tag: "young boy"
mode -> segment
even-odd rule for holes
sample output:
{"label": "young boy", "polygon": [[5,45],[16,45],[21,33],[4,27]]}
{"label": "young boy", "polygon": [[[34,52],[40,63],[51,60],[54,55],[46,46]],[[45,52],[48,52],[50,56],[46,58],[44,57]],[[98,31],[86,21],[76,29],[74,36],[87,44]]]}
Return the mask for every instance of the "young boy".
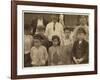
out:
{"label": "young boy", "polygon": [[37,34],[35,35],[34,36],[34,40],[33,38],[34,44],[34,45],[31,49],[31,56],[30,54],[31,58],[32,62],[31,61],[32,66],[44,66],[46,63],[48,58],[48,54],[46,49],[43,45],[42,47],[41,40],[42,39],[41,35]]}
{"label": "young boy", "polygon": [[85,39],[86,33],[84,29],[83,28],[79,28],[77,31],[77,39],[74,43],[72,51],[72,55],[73,61],[75,64],[84,64],[88,63],[88,53],[89,55],[88,51],[89,47],[88,49],[88,43]]}
{"label": "young boy", "polygon": [[64,38],[63,45],[65,46],[72,45],[73,42],[70,36],[71,34],[71,29],[67,27],[65,28],[64,29]]}
{"label": "young boy", "polygon": [[51,45],[50,41],[48,39],[45,35],[45,27],[43,26],[37,26],[37,30],[36,34],[37,34],[41,35],[42,39],[41,41],[42,45],[46,47],[47,49],[48,51],[48,49]]}
{"label": "young boy", "polygon": [[72,60],[71,59],[71,52],[73,43],[71,37],[70,39],[71,29],[67,27],[65,28],[64,29],[64,38],[63,45],[64,43],[63,50],[63,56],[62,60],[63,58],[63,63],[66,64],[71,64]]}
{"label": "young boy", "polygon": [[30,57],[30,51],[32,46],[33,40],[33,38],[30,31],[30,26],[27,24],[25,24],[24,31],[24,67],[29,67],[30,65],[31,60]]}

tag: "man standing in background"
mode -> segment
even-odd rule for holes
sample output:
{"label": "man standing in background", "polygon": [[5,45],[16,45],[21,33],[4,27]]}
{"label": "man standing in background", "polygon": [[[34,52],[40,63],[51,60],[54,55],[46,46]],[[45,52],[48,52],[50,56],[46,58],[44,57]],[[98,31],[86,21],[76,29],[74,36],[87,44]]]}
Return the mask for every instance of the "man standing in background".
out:
{"label": "man standing in background", "polygon": [[[62,40],[63,36],[63,28],[62,24],[58,22],[58,18],[57,15],[52,15],[51,17],[52,21],[51,22],[47,24],[45,34],[49,40],[50,42],[52,40],[52,36],[55,35],[59,36],[60,40]],[[62,41],[61,42],[62,44]]]}

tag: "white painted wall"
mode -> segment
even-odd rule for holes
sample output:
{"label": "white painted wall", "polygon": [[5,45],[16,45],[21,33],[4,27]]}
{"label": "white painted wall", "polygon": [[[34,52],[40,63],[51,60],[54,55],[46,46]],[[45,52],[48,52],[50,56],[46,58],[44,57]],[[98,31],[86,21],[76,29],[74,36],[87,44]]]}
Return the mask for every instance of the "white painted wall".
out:
{"label": "white painted wall", "polygon": [[[10,70],[11,64],[11,47],[10,49],[11,45],[11,4],[10,0],[0,0],[0,80],[10,80],[10,72],[11,68]],[[63,77],[47,78],[31,79],[32,80],[100,80],[100,62],[99,63],[100,59],[100,49],[98,51],[98,68],[99,66],[98,72],[99,74],[97,75],[92,75],[76,76],[71,76]],[[97,20],[100,21],[100,0],[34,0],[35,1],[51,2],[64,3],[83,4],[98,5],[98,15],[99,13],[98,17],[99,19]],[[98,35],[100,35],[100,23],[98,22]],[[100,43],[100,42],[98,42],[98,48],[100,48]],[[99,41],[100,41],[100,37],[98,37],[98,41]],[[31,0],[29,0],[31,1],[33,1]]]}

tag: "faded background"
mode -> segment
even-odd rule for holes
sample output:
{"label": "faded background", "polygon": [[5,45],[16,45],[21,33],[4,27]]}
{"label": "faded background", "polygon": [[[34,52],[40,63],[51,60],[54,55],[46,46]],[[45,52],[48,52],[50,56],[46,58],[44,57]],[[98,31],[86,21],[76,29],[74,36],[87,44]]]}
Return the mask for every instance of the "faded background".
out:
{"label": "faded background", "polygon": [[[38,14],[39,15],[43,16],[46,21],[49,22],[51,21],[51,14],[47,13],[24,13],[24,23],[26,24],[30,24],[32,20],[33,18],[33,20],[37,18]],[[68,26],[69,26],[73,28],[79,24],[79,16],[81,15],[74,15],[68,14],[64,14],[64,19],[66,28]],[[59,14],[56,15],[59,17]],[[88,17],[86,18],[88,19]],[[87,21],[88,21],[89,20],[87,20]]]}

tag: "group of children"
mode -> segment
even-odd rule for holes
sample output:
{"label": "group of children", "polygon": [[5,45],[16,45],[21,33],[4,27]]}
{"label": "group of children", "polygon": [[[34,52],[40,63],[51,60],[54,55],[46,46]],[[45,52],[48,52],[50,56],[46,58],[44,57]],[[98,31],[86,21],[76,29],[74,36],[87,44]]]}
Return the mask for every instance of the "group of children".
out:
{"label": "group of children", "polygon": [[86,31],[82,28],[81,27],[77,30],[76,37],[75,41],[74,41],[70,38],[71,32],[70,28],[64,28],[64,38],[62,39],[64,44],[65,45],[61,45],[61,38],[60,40],[59,36],[55,35],[52,36],[52,40],[50,42],[49,39],[45,36],[44,31],[45,33],[45,28],[41,26],[38,26],[37,33],[34,35],[31,34],[31,29],[29,25],[25,24],[24,29],[25,30],[24,33],[24,67],[40,66],[44,66],[59,65],[77,64],[89,63],[88,62],[88,43],[85,39],[86,33]]}

